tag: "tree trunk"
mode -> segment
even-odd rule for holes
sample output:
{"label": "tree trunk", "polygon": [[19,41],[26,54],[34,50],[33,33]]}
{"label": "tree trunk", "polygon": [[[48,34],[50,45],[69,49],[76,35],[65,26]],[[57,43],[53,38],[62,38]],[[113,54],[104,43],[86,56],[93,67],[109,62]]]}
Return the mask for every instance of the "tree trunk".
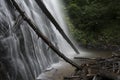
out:
{"label": "tree trunk", "polygon": [[55,52],[56,52],[57,55],[62,58],[67,62],[78,69],[81,70],[81,67],[77,64],[68,58],[55,47],[47,38],[48,37],[45,37],[35,24],[30,20],[20,8],[16,2],[14,1],[16,0],[11,0],[13,4],[13,5],[18,11],[24,19],[30,26],[35,32],[40,38],[41,36],[41,40],[42,38],[44,42]]}
{"label": "tree trunk", "polygon": [[66,41],[67,41],[77,54],[79,54],[79,51],[78,50],[67,36],[64,32],[60,26],[51,14],[43,3],[42,0],[35,0],[36,2],[44,13],[48,18],[55,26],[56,28],[60,33]]}

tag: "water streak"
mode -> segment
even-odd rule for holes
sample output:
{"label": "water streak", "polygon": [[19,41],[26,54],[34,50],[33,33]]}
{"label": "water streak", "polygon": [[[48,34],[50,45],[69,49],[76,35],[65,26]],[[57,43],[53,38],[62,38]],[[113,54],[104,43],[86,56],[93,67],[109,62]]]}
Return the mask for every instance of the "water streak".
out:
{"label": "water streak", "polygon": [[[59,61],[59,59],[57,55],[47,46],[41,38],[38,38],[38,37],[28,24],[28,23],[23,20],[17,26],[13,27],[15,24],[20,15],[15,9],[12,5],[11,1],[9,0],[0,0],[0,80],[35,80],[39,74],[40,74],[48,67],[52,64]],[[47,18],[43,13],[37,4],[34,0],[16,0],[16,1],[22,9],[29,17],[39,28],[42,33],[57,47],[64,52],[65,51],[69,48],[65,41],[54,27],[53,25]],[[50,12],[54,15],[55,18],[63,28],[66,32],[67,30],[65,27],[64,21],[62,19],[62,15],[61,15],[59,10],[60,10],[56,4],[57,3],[52,1],[54,0],[43,0],[45,4],[48,8]],[[58,45],[61,44],[60,46]]]}

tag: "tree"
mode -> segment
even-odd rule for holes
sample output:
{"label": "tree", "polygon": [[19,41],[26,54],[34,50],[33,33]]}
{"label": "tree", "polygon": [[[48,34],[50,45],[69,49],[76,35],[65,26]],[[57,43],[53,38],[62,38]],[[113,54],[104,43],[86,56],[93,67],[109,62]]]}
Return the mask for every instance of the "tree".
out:
{"label": "tree", "polygon": [[[86,44],[91,43],[94,45],[95,44],[105,44],[118,45],[120,40],[120,31],[119,33],[120,27],[120,0],[89,0],[65,0],[66,6],[66,11],[70,14],[68,14],[71,20],[70,20],[71,22],[74,26],[75,27],[71,29],[77,30],[76,29],[79,31],[75,32],[74,31],[74,36],[77,37],[76,41],[84,43],[85,42]],[[104,42],[106,41],[107,43]],[[79,35],[76,35],[77,34]]]}

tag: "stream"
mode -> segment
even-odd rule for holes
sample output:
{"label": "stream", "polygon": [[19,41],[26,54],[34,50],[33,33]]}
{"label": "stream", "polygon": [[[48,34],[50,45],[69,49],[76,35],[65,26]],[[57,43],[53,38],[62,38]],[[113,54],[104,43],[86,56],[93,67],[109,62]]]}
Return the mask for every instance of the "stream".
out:
{"label": "stream", "polygon": [[[38,80],[63,80],[65,76],[71,76],[74,72],[75,68],[73,67],[69,64],[62,60],[58,63],[57,64],[53,64],[50,68],[40,75],[39,76],[37,79]],[[81,54],[76,54],[72,53],[75,55],[71,55],[71,57],[70,58],[74,61],[79,64],[81,62],[79,60],[75,60],[74,57],[82,57],[89,58],[104,57],[108,57],[112,55],[112,52],[111,51],[103,50],[105,51],[99,50],[89,49],[81,48],[79,49],[80,53]]]}

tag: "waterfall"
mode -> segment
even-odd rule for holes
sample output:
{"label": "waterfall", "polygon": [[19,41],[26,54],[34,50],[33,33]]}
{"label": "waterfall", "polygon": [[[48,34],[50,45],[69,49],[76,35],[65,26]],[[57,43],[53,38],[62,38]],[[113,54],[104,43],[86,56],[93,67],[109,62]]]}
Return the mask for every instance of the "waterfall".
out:
{"label": "waterfall", "polygon": [[[65,18],[65,14],[63,9],[60,8],[64,8],[64,6],[61,0],[43,0],[44,3],[51,13],[56,20],[64,31],[65,33],[69,38],[69,40],[70,38],[72,42],[73,41],[71,37],[70,37],[68,33],[69,33],[68,28],[66,24],[66,22],[64,18]],[[58,46],[60,51],[66,54],[63,54],[70,58],[72,58],[75,53],[71,47],[66,41],[67,40],[63,40],[65,39],[59,34],[58,30],[55,29],[57,28],[53,28],[55,33],[56,33],[56,34],[58,41],[59,42],[57,42],[59,46]],[[47,3],[49,2],[52,4]]]}
{"label": "waterfall", "polygon": [[[27,22],[24,21],[21,17],[19,13],[13,6],[10,0],[0,0],[0,80],[36,80],[36,77],[43,72],[44,72],[44,70],[52,64],[58,62],[59,60],[58,56],[46,45],[42,39],[38,37],[35,33],[30,27]],[[69,45],[67,44],[66,44],[65,40],[63,40],[61,35],[59,33],[54,27],[54,26],[45,15],[34,0],[16,0],[16,1],[19,5],[21,8],[27,15],[38,27],[41,32],[57,47],[62,51],[64,52],[66,49],[65,47]],[[62,16],[59,10],[61,9],[56,5],[56,1],[58,0],[43,0],[44,3],[49,10],[64,30],[68,30],[65,27],[64,21],[62,20]],[[69,48],[68,46],[68,50],[70,50]],[[64,48],[63,50],[61,49]],[[61,42],[62,40],[62,44]]]}

